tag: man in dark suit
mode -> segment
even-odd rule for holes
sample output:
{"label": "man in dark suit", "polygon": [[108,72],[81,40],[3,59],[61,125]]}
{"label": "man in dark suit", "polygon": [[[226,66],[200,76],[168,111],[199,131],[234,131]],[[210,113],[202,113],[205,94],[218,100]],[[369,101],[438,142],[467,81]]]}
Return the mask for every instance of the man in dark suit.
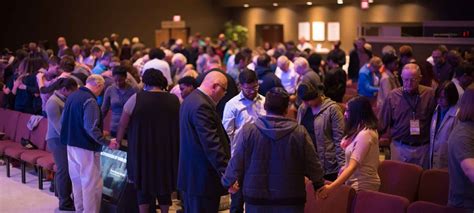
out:
{"label": "man in dark suit", "polygon": [[219,206],[220,196],[226,194],[226,189],[221,185],[220,180],[224,173],[230,156],[230,151],[229,140],[222,125],[218,114],[216,111],[216,105],[225,94],[227,89],[227,83],[226,76],[219,72],[209,72],[205,77],[200,87],[187,96],[181,106],[180,113],[180,155],[178,175],[178,189],[183,192],[184,206],[184,212],[189,213],[193,212],[200,213],[217,213]]}

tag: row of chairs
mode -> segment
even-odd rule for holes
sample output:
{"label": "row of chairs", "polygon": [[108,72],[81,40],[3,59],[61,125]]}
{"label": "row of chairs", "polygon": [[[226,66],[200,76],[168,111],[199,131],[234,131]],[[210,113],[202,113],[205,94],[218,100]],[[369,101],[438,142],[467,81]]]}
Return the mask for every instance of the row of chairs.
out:
{"label": "row of chairs", "polygon": [[361,213],[381,212],[388,213],[422,213],[427,212],[434,213],[451,212],[455,213],[462,212],[466,210],[447,207],[447,203],[449,190],[449,176],[447,171],[438,169],[424,170],[420,166],[390,160],[386,160],[380,163],[378,171],[381,181],[381,185],[378,192],[372,191],[361,191],[357,192],[351,187],[344,185],[335,190],[326,200],[315,199],[314,192],[311,182],[308,183],[306,188],[307,194],[307,202],[305,208],[305,212],[310,213],[328,212],[335,213],[350,213],[348,212]]}
{"label": "row of chairs", "polygon": [[[26,168],[27,164],[35,166],[38,172],[38,188],[43,190],[43,169],[53,172],[57,171],[51,151],[47,147],[45,139],[47,131],[47,119],[43,118],[35,129],[31,131],[26,127],[32,115],[29,114],[2,108],[0,108],[0,132],[6,133],[0,141],[0,156],[4,157],[6,165],[6,173],[7,177],[10,177],[10,166],[13,160],[17,160],[20,162],[21,172],[21,179],[22,183],[26,183]],[[111,113],[110,110],[104,118],[104,134],[109,134],[110,128]],[[30,150],[23,147],[20,143],[22,139],[28,139],[38,148],[36,149]]]}
{"label": "row of chairs", "polygon": [[[0,141],[0,156],[4,156],[6,164],[6,173],[7,177],[10,177],[10,165],[13,159],[20,161],[21,171],[21,179],[22,183],[26,183],[26,163],[36,167],[38,172],[38,188],[43,190],[43,169],[54,171],[54,162],[52,154],[47,148],[45,140],[47,129],[47,119],[43,118],[35,129],[31,131],[26,127],[32,115],[15,111],[4,109],[0,109],[0,132],[4,132],[5,136]],[[22,139],[30,140],[38,149],[26,149],[20,143]]]}

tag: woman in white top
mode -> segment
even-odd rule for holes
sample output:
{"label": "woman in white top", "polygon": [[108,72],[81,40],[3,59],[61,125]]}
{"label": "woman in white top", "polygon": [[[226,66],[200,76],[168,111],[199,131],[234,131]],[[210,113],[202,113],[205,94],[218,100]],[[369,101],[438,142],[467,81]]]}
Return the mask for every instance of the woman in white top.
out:
{"label": "woman in white top", "polygon": [[347,107],[344,115],[346,122],[346,135],[340,145],[345,149],[346,163],[342,168],[337,179],[333,182],[321,188],[318,192],[318,197],[325,199],[335,189],[344,183],[352,187],[357,191],[362,190],[369,190],[378,191],[380,184],[380,179],[378,175],[377,170],[379,163],[379,149],[377,127],[377,119],[371,107],[369,99],[359,96],[353,98],[347,103]]}

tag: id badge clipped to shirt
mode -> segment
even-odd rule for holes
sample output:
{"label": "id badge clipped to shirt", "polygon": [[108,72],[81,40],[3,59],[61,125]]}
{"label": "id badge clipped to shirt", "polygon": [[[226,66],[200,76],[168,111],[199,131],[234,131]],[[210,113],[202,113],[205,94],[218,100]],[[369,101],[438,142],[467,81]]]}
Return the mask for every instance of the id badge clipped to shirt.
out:
{"label": "id badge clipped to shirt", "polygon": [[411,119],[410,122],[410,135],[420,135],[420,123],[418,119]]}

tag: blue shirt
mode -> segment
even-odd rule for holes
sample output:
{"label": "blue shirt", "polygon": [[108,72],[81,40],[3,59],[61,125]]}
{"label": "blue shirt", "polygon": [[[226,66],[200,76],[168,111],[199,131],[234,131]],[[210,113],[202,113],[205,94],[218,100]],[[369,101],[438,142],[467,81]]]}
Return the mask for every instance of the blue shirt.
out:
{"label": "blue shirt", "polygon": [[372,73],[368,66],[368,64],[367,64],[363,66],[362,66],[359,72],[358,89],[358,93],[359,95],[371,98],[375,96],[379,89],[378,87],[374,86],[374,73]]}
{"label": "blue shirt", "polygon": [[98,64],[93,68],[91,72],[94,74],[96,74],[100,75],[107,70],[107,67],[104,65],[100,63],[96,63]]}

